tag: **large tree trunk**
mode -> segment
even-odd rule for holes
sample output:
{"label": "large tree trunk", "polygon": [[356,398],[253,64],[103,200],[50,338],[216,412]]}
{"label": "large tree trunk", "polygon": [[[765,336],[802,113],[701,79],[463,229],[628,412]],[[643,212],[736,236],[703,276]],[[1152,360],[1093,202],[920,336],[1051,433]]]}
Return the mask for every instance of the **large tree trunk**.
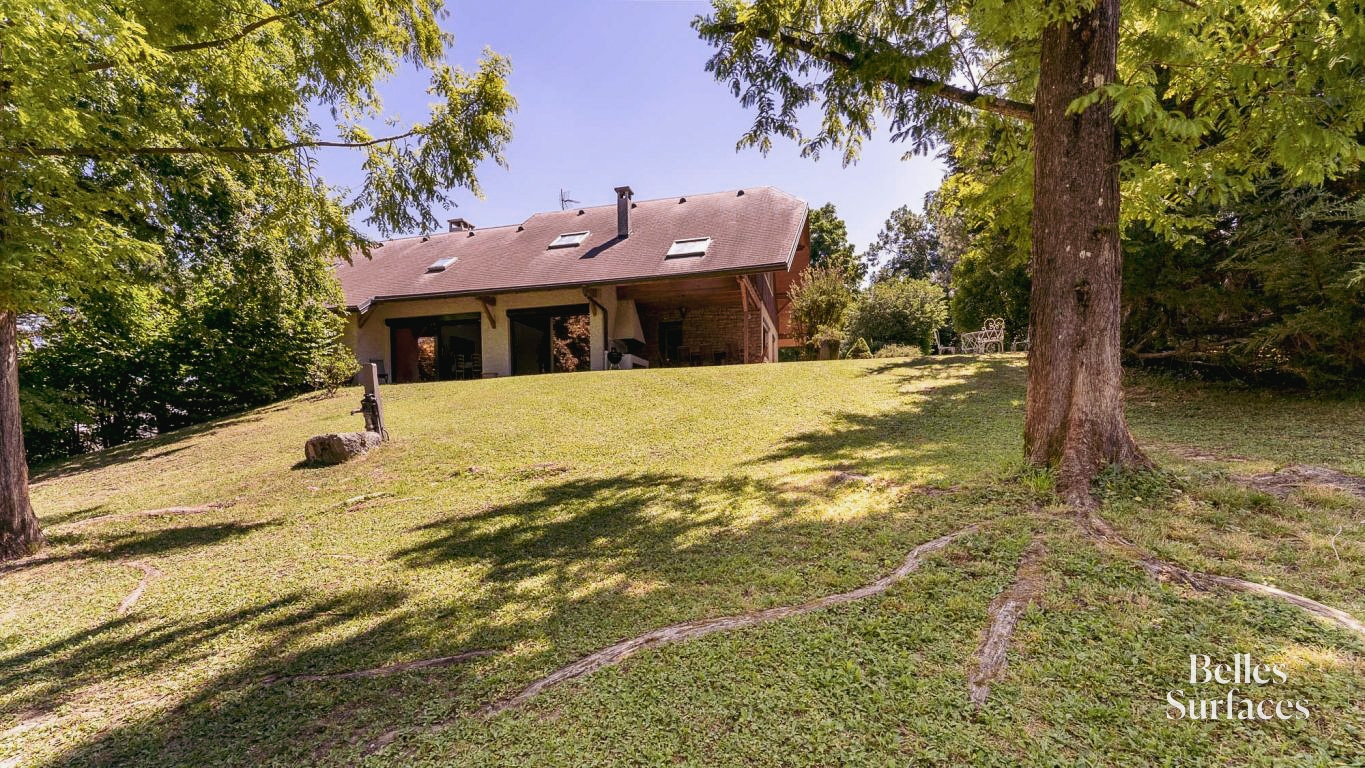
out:
{"label": "large tree trunk", "polygon": [[29,500],[27,467],[24,447],[19,403],[17,317],[14,312],[0,311],[0,562],[23,557],[37,550],[44,540]]}
{"label": "large tree trunk", "polygon": [[1109,105],[1104,101],[1074,115],[1066,112],[1070,102],[1115,79],[1120,0],[1096,0],[1095,6],[1072,21],[1050,25],[1043,31],[1034,127],[1035,160],[1028,390],[1026,412],[1026,457],[1032,463],[1057,467],[1060,491],[1072,502],[1088,498],[1091,480],[1105,465],[1144,466],[1148,463],[1129,432],[1123,410],[1119,335],[1121,267],[1116,133]]}

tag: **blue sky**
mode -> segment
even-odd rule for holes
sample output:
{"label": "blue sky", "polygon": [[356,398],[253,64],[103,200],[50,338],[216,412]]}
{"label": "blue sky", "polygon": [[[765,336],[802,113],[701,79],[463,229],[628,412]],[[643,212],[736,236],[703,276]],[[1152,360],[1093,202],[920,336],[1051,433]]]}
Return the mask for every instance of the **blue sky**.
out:
{"label": "blue sky", "polygon": [[[768,184],[804,198],[813,206],[834,201],[860,252],[872,241],[891,209],[907,203],[919,209],[925,193],[937,187],[944,170],[935,158],[901,159],[907,146],[891,142],[884,131],[867,143],[857,164],[844,168],[835,153],[816,161],[800,157],[795,144],[779,140],[768,157],[750,148],[737,153],[734,146],[753,118],[727,89],[703,69],[712,50],[690,29],[691,18],[708,10],[708,2],[687,0],[503,0],[499,2],[451,0],[445,26],[456,36],[451,61],[472,69],[485,45],[512,60],[510,89],[519,102],[505,170],[490,162],[479,173],[486,199],[480,200],[462,189],[453,195],[460,207],[447,213],[486,226],[519,222],[535,211],[558,209],[561,187],[584,205],[610,204],[614,186],[629,184],[639,200]],[[383,87],[387,111],[408,123],[427,114],[426,75],[406,69]],[[320,155],[323,175],[330,183],[356,187],[360,178],[356,154],[333,149]]]}

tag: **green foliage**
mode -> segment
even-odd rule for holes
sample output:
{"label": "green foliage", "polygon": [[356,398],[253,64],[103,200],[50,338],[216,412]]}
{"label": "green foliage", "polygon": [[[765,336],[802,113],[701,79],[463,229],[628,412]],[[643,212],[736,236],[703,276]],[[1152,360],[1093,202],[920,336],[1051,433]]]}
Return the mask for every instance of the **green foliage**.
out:
{"label": "green foliage", "polygon": [[845,222],[838,216],[833,202],[809,211],[811,266],[828,266],[839,270],[850,286],[857,286],[866,275],[867,266],[856,256],[853,244],[849,241]]}
{"label": "green foliage", "polygon": [[928,216],[915,212],[908,206],[901,206],[891,213],[866,254],[869,265],[878,265],[876,279],[903,278],[947,280],[940,257],[940,244],[933,222]]}
{"label": "green foliage", "polygon": [[912,358],[921,356],[923,352],[920,347],[916,346],[892,343],[880,346],[873,355],[874,358]]}
{"label": "green foliage", "polygon": [[981,328],[987,319],[997,317],[1005,319],[1007,340],[1015,336],[1026,336],[1028,329],[1028,314],[1031,285],[1026,254],[992,252],[975,249],[958,261],[953,271],[952,282],[954,290],[950,305],[953,326],[958,332],[973,331]]}
{"label": "green foliage", "polygon": [[867,359],[872,357],[871,350],[866,339],[860,337],[851,346],[845,356],[847,359]]}
{"label": "green foliage", "polygon": [[808,344],[815,342],[818,335],[841,327],[847,310],[853,303],[856,295],[846,272],[837,264],[811,265],[792,286],[790,293],[790,309],[792,321],[797,335]]}
{"label": "green foliage", "polygon": [[[445,12],[440,0],[330,0],[281,6],[256,0],[32,0],[0,22],[0,307],[29,316],[34,334],[22,357],[23,409],[35,458],[109,445],[275,399],[311,385],[335,386],[348,365],[339,347],[338,291],[329,265],[369,247],[349,218],[361,206],[381,233],[434,228],[453,188],[479,189],[474,170],[485,160],[499,161],[510,132],[507,60],[487,51],[473,73],[446,64],[451,38],[437,24]],[[430,112],[425,121],[376,137],[365,126],[389,122],[375,87],[401,65],[430,71]],[[314,152],[321,146],[348,146],[365,153],[365,179],[351,203],[315,176]],[[334,118],[326,129],[314,118],[324,113]]]}
{"label": "green foliage", "polygon": [[1171,472],[1158,470],[1129,470],[1112,465],[1101,472],[1095,481],[1095,493],[1101,499],[1107,502],[1120,500],[1151,503],[1173,499],[1183,493],[1182,482],[1178,476]]}
{"label": "green foliage", "polygon": [[[1123,216],[1175,241],[1202,224],[1177,210],[1192,199],[1221,205],[1254,189],[1256,181],[1284,171],[1293,185],[1318,184],[1352,170],[1365,155],[1359,140],[1365,124],[1365,64],[1357,53],[1365,48],[1365,7],[1328,0],[1222,0],[1174,5],[1160,0],[1139,0],[1123,5],[1117,78],[1072,104],[1076,110],[1106,98],[1121,123]],[[792,139],[808,157],[834,149],[850,162],[884,115],[895,138],[921,152],[970,123],[1023,138],[988,147],[991,152],[1012,154],[1025,169],[1031,163],[1026,126],[1019,125],[1001,99],[1028,100],[1037,88],[1038,40],[1045,24],[1072,17],[1083,3],[1006,3],[963,0],[947,3],[840,3],[821,0],[714,0],[712,14],[694,22],[701,36],[717,49],[707,68],[757,114],[740,145],[769,150],[774,136]],[[996,194],[1027,202],[1031,175],[1014,173]],[[967,117],[963,104],[995,114]],[[821,114],[812,131],[806,112],[813,107]]]}
{"label": "green foliage", "polygon": [[1135,359],[1187,366],[1255,381],[1278,381],[1319,386],[1359,382],[1365,375],[1365,285],[1351,280],[1353,267],[1365,254],[1365,203],[1356,180],[1317,188],[1291,188],[1286,180],[1268,180],[1258,185],[1255,193],[1215,212],[1190,205],[1190,217],[1216,221],[1201,239],[1173,246],[1145,228],[1133,227],[1125,243],[1124,348]]}
{"label": "green foliage", "polygon": [[279,298],[268,292],[254,296],[239,282],[225,284],[206,276],[197,276],[178,301],[158,288],[123,290],[115,294],[86,293],[80,304],[43,320],[40,343],[20,357],[20,377],[26,446],[32,463],[119,444],[269,402],[313,387],[334,389],[356,373],[355,358],[340,340],[341,318],[321,303]]}
{"label": "green foliage", "polygon": [[849,313],[845,329],[849,338],[868,340],[873,344],[900,344],[915,345],[927,354],[934,329],[940,327],[947,318],[945,295],[941,287],[927,280],[902,278],[892,278],[874,282],[861,296]]}
{"label": "green foliage", "polygon": [[1040,503],[1046,504],[1056,502],[1056,474],[1050,467],[1024,466],[1018,474],[1018,482]]}
{"label": "green foliage", "polygon": [[114,445],[145,435],[154,428],[155,417],[144,405],[160,382],[158,366],[149,363],[149,351],[161,345],[165,307],[154,289],[125,287],[100,293],[86,292],[82,307],[71,307],[47,317],[34,317],[34,343],[20,357],[21,408],[24,416],[25,440],[31,462]]}
{"label": "green foliage", "polygon": [[[281,10],[255,0],[33,0],[0,24],[0,49],[5,76],[0,105],[0,310],[54,311],[88,290],[101,290],[157,265],[166,243],[141,229],[158,215],[152,206],[173,191],[188,192],[254,175],[264,165],[273,168],[270,183],[283,210],[310,211],[322,231],[317,244],[328,258],[344,258],[366,242],[346,222],[350,209],[335,202],[337,192],[314,178],[311,148],[327,141],[356,146],[366,152],[366,177],[356,197],[380,232],[436,227],[435,207],[446,207],[449,188],[478,189],[473,170],[485,159],[497,159],[510,134],[506,60],[487,52],[474,73],[461,72],[444,63],[450,39],[437,24],[444,11],[439,1],[330,0]],[[433,104],[428,119],[390,137],[372,137],[364,126],[386,117],[375,86],[402,64],[430,70]],[[328,112],[336,122],[326,131],[313,117]],[[177,174],[168,175],[161,160],[179,158]]]}
{"label": "green foliage", "polygon": [[[714,0],[714,12],[694,25],[716,50],[707,68],[756,114],[741,144],[769,151],[774,136],[792,139],[808,157],[835,149],[850,163],[881,117],[917,153],[946,138],[950,168],[935,222],[946,263],[956,262],[953,316],[960,328],[977,327],[985,316],[1004,315],[1014,335],[1026,324],[1027,267],[1033,175],[1028,100],[1038,87],[1038,40],[1045,25],[1073,17],[1082,4],[973,2],[839,3],[820,0]],[[1220,0],[1184,4],[1142,0],[1123,4],[1117,77],[1072,104],[1078,110],[1104,100],[1119,121],[1123,226],[1177,246],[1198,242],[1267,181],[1297,189],[1351,177],[1365,157],[1365,60],[1365,6],[1322,0]],[[1318,275],[1296,251],[1304,242],[1291,222],[1284,219],[1247,246],[1239,269],[1261,281],[1273,271],[1286,280],[1261,302],[1262,324],[1232,346],[1248,365],[1288,371],[1301,378],[1343,378],[1358,367],[1358,300],[1348,293],[1365,273],[1358,256],[1326,257]],[[807,116],[812,107],[821,114],[813,130]]]}
{"label": "green foliage", "polygon": [[[192,164],[159,160],[156,169],[164,196],[138,224],[137,231],[164,258],[117,282],[91,287],[70,298],[62,310],[32,315],[34,341],[20,355],[21,400],[24,404],[26,439],[32,462],[112,445],[275,400],[313,386],[334,387],[355,372],[355,362],[340,340],[343,320],[334,309],[342,302],[326,253],[327,229],[317,226],[316,207],[298,208],[277,164],[270,161],[192,188],[174,184]],[[60,410],[44,392],[64,392]]]}
{"label": "green foliage", "polygon": [[326,396],[332,397],[338,389],[351,381],[359,369],[360,365],[351,349],[336,338],[333,343],[323,345],[311,359],[307,372],[307,381],[312,388],[323,391]]}

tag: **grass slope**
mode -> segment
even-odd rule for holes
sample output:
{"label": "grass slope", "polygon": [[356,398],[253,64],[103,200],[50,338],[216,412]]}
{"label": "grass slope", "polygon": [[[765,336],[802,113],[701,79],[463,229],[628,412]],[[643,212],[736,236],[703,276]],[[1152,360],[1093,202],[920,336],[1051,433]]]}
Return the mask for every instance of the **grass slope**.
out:
{"label": "grass slope", "polygon": [[[300,399],[51,468],[35,477],[34,502],[50,535],[49,557],[0,573],[0,765],[682,765],[1199,764],[1342,764],[1365,754],[1365,646],[1285,605],[1249,596],[1202,596],[1157,583],[1084,537],[1049,497],[1047,477],[1029,473],[1018,484],[1024,379],[1021,355],[930,361],[877,360],[589,374],[389,387],[383,391],[394,442],[352,464],[320,469],[295,466],[308,435],[354,428],[355,390],[331,400]],[[1129,390],[1132,426],[1172,476],[1106,479],[1104,513],[1124,535],[1169,559],[1210,571],[1271,582],[1365,617],[1365,503],[1338,493],[1302,492],[1283,500],[1239,487],[1231,477],[1303,461],[1365,475],[1365,402],[1292,400],[1138,379]],[[975,522],[984,524],[882,596],[800,617],[646,652],[618,666],[549,690],[523,708],[484,721],[470,713],[561,665],[612,642],[669,623],[793,603],[869,583],[894,567],[913,546]],[[1291,669],[1288,683],[1244,690],[1252,698],[1303,699],[1314,713],[1309,720],[1263,723],[1167,721],[1165,691],[1185,687],[1190,652],[1280,660]],[[967,706],[966,680],[991,599],[1013,579],[1017,558],[1036,534],[1047,543],[1043,597],[1019,622],[1005,675],[980,713]],[[327,675],[474,650],[500,653],[384,677],[266,682],[278,676]],[[71,524],[102,515],[216,502],[233,505],[199,514]],[[144,575],[131,561],[161,571],[126,616],[117,607]]]}

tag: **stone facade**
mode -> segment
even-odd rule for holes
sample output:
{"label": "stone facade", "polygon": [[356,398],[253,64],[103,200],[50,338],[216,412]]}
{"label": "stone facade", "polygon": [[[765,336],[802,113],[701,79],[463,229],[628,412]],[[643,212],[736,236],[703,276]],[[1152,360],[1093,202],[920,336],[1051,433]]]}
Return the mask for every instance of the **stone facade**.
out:
{"label": "stone facade", "polygon": [[[700,355],[703,365],[715,364],[715,352],[725,350],[727,363],[744,362],[744,313],[737,298],[733,305],[705,305],[688,307],[685,317],[679,307],[663,307],[655,305],[640,305],[638,309],[646,340],[643,355],[653,367],[664,364],[662,351],[659,345],[659,324],[682,321],[682,345],[688,348],[688,356]],[[758,310],[750,308],[748,326],[750,361],[757,362],[763,359],[762,333]],[[688,364],[685,360],[671,364]]]}

